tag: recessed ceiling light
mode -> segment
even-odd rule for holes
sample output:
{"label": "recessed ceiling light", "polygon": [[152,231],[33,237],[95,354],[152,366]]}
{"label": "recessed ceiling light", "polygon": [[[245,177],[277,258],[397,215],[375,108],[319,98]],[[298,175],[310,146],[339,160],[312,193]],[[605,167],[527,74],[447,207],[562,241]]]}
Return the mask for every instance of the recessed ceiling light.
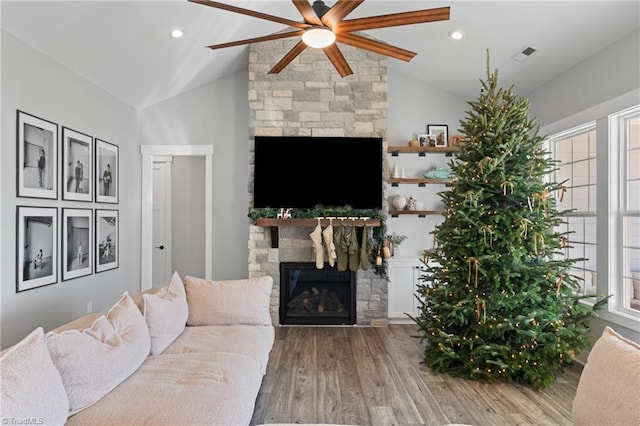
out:
{"label": "recessed ceiling light", "polygon": [[454,39],[455,40],[459,40],[463,38],[464,37],[464,33],[461,31],[457,30],[453,30],[448,32],[450,38]]}
{"label": "recessed ceiling light", "polygon": [[171,37],[174,38],[180,38],[183,36],[183,32],[179,29],[174,29],[171,33]]}

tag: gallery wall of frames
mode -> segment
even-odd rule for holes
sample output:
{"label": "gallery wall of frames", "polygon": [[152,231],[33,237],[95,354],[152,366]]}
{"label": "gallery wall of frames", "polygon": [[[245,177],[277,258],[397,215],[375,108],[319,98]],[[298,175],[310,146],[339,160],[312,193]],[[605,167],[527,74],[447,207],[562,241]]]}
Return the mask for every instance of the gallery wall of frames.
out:
{"label": "gallery wall of frames", "polygon": [[[16,166],[17,197],[25,199],[24,205],[16,206],[16,293],[57,283],[59,277],[64,281],[118,268],[119,246],[119,228],[118,191],[119,152],[118,145],[17,109],[17,162]],[[62,200],[62,207],[52,207],[38,203],[37,199]]]}

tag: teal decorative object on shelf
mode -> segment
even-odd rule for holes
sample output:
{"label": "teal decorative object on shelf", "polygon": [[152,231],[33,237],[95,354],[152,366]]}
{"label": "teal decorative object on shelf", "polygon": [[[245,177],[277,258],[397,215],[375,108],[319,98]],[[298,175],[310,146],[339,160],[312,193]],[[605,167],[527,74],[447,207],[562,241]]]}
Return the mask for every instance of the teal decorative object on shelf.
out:
{"label": "teal decorative object on shelf", "polygon": [[424,175],[425,178],[434,179],[448,179],[453,177],[453,175],[450,170],[440,167],[436,167],[425,172]]}

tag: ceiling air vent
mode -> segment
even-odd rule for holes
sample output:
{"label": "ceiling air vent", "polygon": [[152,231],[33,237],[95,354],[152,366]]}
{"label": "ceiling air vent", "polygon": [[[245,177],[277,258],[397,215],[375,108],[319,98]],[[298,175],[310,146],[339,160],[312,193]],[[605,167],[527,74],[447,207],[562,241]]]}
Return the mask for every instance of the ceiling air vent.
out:
{"label": "ceiling air vent", "polygon": [[521,63],[523,63],[532,55],[538,51],[534,48],[526,45],[524,47],[520,49],[517,53],[512,56],[512,60],[513,59]]}

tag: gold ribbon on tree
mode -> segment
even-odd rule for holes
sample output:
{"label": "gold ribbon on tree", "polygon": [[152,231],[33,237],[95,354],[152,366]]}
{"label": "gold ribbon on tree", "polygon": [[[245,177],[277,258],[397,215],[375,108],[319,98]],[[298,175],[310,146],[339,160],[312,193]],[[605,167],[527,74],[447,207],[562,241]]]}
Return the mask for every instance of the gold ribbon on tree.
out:
{"label": "gold ribbon on tree", "polygon": [[466,206],[468,201],[470,207],[473,206],[477,206],[477,203],[475,199],[474,200],[475,193],[473,190],[469,190],[464,193],[464,205]]}
{"label": "gold ribbon on tree", "polygon": [[562,202],[565,194],[567,192],[567,188],[564,186],[562,186],[561,189],[560,202]]}
{"label": "gold ribbon on tree", "polygon": [[564,248],[567,246],[567,241],[568,241],[566,236],[560,236],[559,238],[561,243],[561,247]]}
{"label": "gold ribbon on tree", "polygon": [[537,256],[538,252],[538,242],[540,243],[541,249],[541,253],[544,254],[545,248],[544,240],[544,236],[540,233],[536,233],[533,235],[534,251],[534,252]]}
{"label": "gold ribbon on tree", "polygon": [[564,274],[560,274],[560,275],[557,281],[556,282],[556,296],[558,296],[560,291],[561,286],[563,282],[563,278]]}
{"label": "gold ribbon on tree", "polygon": [[533,225],[533,222],[531,220],[524,218],[520,220],[522,221],[521,222],[520,226],[522,229],[521,235],[526,239],[528,234],[528,228]]}
{"label": "gold ribbon on tree", "polygon": [[479,299],[479,297],[476,301],[476,307],[477,321],[480,322],[481,313],[480,312],[480,311],[481,306],[483,310],[483,323],[487,322],[486,321],[486,301],[483,299]]}
{"label": "gold ribbon on tree", "polygon": [[534,202],[536,198],[537,199],[538,199],[540,203],[543,207],[545,216],[547,215],[547,200],[549,196],[549,192],[547,188],[544,188],[544,189],[541,194],[537,194],[537,193],[533,194],[534,198]]}
{"label": "gold ribbon on tree", "polygon": [[[493,239],[493,232],[489,226],[486,225],[480,228],[483,234],[484,245],[489,245],[492,249],[493,247],[492,243]],[[487,244],[487,235],[489,238],[489,244]]]}
{"label": "gold ribbon on tree", "polygon": [[490,156],[486,156],[480,160],[478,164],[479,165],[480,173],[483,174],[483,167],[485,163],[489,163],[493,161],[493,158],[489,157]]}
{"label": "gold ribbon on tree", "polygon": [[508,181],[503,181],[500,185],[504,196],[505,195],[506,196],[508,192],[508,189],[510,189],[511,196],[513,194],[515,185],[513,182]]}
{"label": "gold ribbon on tree", "polygon": [[474,265],[475,269],[475,287],[477,288],[478,283],[479,265],[480,263],[478,259],[473,257],[471,257],[467,259],[468,267],[468,284],[470,284],[471,280],[471,276],[472,264]]}

